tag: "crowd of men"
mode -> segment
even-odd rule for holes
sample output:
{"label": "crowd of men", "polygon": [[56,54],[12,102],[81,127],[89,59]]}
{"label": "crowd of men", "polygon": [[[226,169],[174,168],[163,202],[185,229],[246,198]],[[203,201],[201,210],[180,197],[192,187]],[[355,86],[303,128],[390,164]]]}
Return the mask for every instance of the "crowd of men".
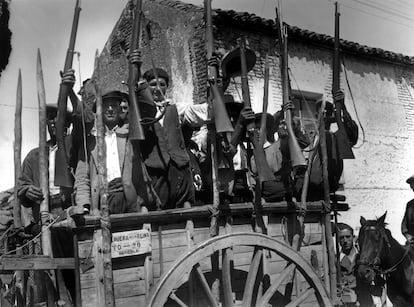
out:
{"label": "crowd of men", "polygon": [[[131,141],[129,137],[130,120],[128,115],[129,97],[127,92],[102,88],[102,118],[104,127],[106,178],[108,185],[107,204],[111,214],[141,211],[143,207],[150,211],[192,206],[211,203],[213,186],[209,127],[214,123],[209,97],[201,104],[184,103],[167,99],[168,89],[173,81],[165,69],[155,68],[145,72],[136,86],[135,93],[138,98],[145,140]],[[231,134],[216,134],[218,165],[218,185],[221,201],[233,203],[251,201],[258,196],[254,194],[256,184],[261,183],[261,197],[268,202],[300,200],[304,174],[292,170],[287,128],[284,117],[285,111],[294,109],[293,102],[286,103],[281,110],[273,114],[256,114],[226,91],[228,84],[223,86],[225,107],[234,129]],[[68,129],[66,146],[69,164],[73,177],[73,188],[55,187],[54,178],[56,143],[56,130],[57,106],[47,106],[47,124],[50,137],[49,144],[49,201],[51,212],[70,219],[89,214],[99,214],[102,189],[100,182],[96,118],[96,97],[93,80],[87,79],[79,91],[80,99],[72,90],[69,96],[74,110],[67,117],[65,125]],[[27,233],[36,234],[40,231],[39,214],[40,203],[44,198],[39,182],[39,149],[35,148],[29,153],[24,161],[17,189],[21,203],[29,213],[24,225]],[[265,138],[263,149],[267,163],[275,179],[262,182],[255,180],[259,176],[252,146],[246,138],[246,127],[253,122],[256,130],[260,130],[261,116],[266,116]],[[329,129],[332,122],[333,105],[329,103],[324,112],[327,136],[329,141],[328,162],[331,189],[335,191],[342,171],[342,160],[336,156],[335,139]],[[312,187],[308,194],[310,199],[317,199],[323,195],[321,157],[318,153],[313,166]],[[293,120],[293,130],[302,150],[310,146],[311,142],[297,120]],[[71,88],[76,83],[73,69],[62,74],[62,82]],[[355,123],[350,119],[349,137],[352,144],[356,143],[358,136]],[[130,61],[139,60],[139,52],[130,52]],[[56,241],[66,234],[55,234]],[[71,251],[56,251],[57,254],[67,254]],[[344,97],[340,91],[337,95]]]}

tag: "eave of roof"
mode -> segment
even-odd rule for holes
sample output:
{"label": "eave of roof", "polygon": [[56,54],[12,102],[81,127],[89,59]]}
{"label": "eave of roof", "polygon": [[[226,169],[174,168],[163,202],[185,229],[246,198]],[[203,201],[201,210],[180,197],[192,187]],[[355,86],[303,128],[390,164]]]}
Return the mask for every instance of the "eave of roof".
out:
{"label": "eave of roof", "polygon": [[[233,10],[226,10],[216,9],[213,17],[215,23],[230,24],[242,28],[249,29],[253,29],[257,31],[269,34],[276,33],[276,25],[274,20],[266,19],[247,12],[237,12]],[[414,66],[414,58],[403,54],[389,51],[379,48],[375,48],[349,41],[340,39],[341,49],[345,52],[366,56],[373,57],[386,61],[402,65]],[[333,48],[334,38],[328,35],[322,34],[288,25],[288,32],[289,36],[295,39],[321,45],[329,48]],[[175,0],[148,0],[157,3],[188,13],[203,13],[203,8],[192,4],[185,3]]]}

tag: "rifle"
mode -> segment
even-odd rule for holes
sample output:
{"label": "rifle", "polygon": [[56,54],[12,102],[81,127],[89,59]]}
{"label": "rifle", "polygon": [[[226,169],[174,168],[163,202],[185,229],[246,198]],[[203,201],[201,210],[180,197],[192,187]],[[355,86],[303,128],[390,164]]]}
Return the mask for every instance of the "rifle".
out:
{"label": "rifle", "polygon": [[339,17],[340,15],[338,7],[338,3],[336,1],[335,6],[335,29],[334,48],[333,71],[333,80],[332,91],[334,103],[335,111],[335,116],[336,122],[338,126],[338,130],[334,133],[336,137],[337,141],[338,153],[340,159],[355,159],[352,149],[348,136],[346,132],[344,124],[342,120],[342,114],[345,109],[344,100],[344,95],[338,95],[340,92],[340,52],[339,29]]}
{"label": "rifle", "polygon": [[[281,69],[283,101],[283,106],[286,106],[290,101],[290,87],[288,69],[288,59],[287,36],[287,31],[283,24],[277,8],[276,9],[276,16],[278,24],[279,44],[281,55]],[[306,160],[303,155],[293,130],[292,123],[292,114],[290,109],[285,108],[284,112],[284,116],[286,124],[288,135],[288,142],[290,155],[292,166],[294,173],[302,172],[307,166]]]}
{"label": "rifle", "polygon": [[[141,74],[140,68],[141,68],[142,61],[133,61],[135,62],[130,61],[129,66],[129,76],[128,80],[129,96],[129,110],[128,114],[129,128],[129,137],[131,141],[140,140],[144,140],[145,138],[144,132],[141,123],[141,116],[140,111],[138,105],[138,101],[137,94],[135,90],[138,81],[139,81]],[[137,50],[139,47],[139,42],[141,30],[142,4],[142,0],[137,0],[134,11],[134,17],[131,36],[130,47],[130,52]]]}
{"label": "rifle", "polygon": [[264,147],[263,146],[265,142],[266,138],[266,133],[267,111],[268,107],[269,89],[269,59],[268,54],[266,54],[265,59],[264,81],[264,91],[263,100],[262,115],[260,125],[260,146]]}
{"label": "rifle", "polygon": [[[255,129],[255,122],[250,122],[246,128],[249,139],[253,146],[253,153],[260,182],[275,180],[274,175],[267,162],[264,150],[260,143],[258,135],[259,132]],[[242,93],[244,108],[251,108],[251,104],[250,97],[248,81],[247,76],[247,65],[246,58],[245,41],[242,37],[239,41],[240,54],[241,64],[241,71]],[[266,117],[266,114],[262,114],[262,116]]]}
{"label": "rifle", "polygon": [[217,83],[218,75],[217,66],[213,63],[213,59],[214,39],[213,34],[212,15],[211,0],[204,0],[205,11],[206,17],[206,45],[207,51],[208,73],[208,80],[210,88],[210,97],[212,98],[212,102],[216,132],[220,133],[229,132],[233,132],[234,130],[226,110],[222,92]]}
{"label": "rifle", "polygon": [[[60,84],[58,99],[58,109],[56,127],[56,140],[58,148],[56,153],[55,164],[55,185],[63,187],[72,187],[73,181],[70,173],[65,143],[65,135],[67,100],[70,90],[69,86],[64,84]],[[67,50],[63,71],[69,70],[72,66],[75,43],[80,13],[81,9],[80,4],[80,0],[76,0],[76,3],[74,11],[74,15],[68,49]]]}

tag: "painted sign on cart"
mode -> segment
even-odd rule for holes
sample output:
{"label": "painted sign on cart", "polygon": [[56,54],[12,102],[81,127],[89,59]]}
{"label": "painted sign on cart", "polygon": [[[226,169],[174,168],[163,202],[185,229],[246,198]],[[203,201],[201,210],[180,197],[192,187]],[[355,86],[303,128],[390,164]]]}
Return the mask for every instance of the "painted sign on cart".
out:
{"label": "painted sign on cart", "polygon": [[131,231],[117,232],[112,234],[112,245],[111,243],[112,251],[112,258],[117,258],[121,257],[138,255],[147,253],[151,252],[151,238],[150,234],[148,230],[143,229],[141,230],[135,230]]}

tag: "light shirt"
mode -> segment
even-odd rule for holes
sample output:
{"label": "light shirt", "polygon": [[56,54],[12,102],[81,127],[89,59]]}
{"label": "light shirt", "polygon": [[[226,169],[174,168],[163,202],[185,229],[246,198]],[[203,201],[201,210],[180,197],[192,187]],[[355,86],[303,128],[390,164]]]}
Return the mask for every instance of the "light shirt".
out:
{"label": "light shirt", "polygon": [[49,195],[52,196],[60,194],[60,187],[54,185],[55,167],[55,160],[57,149],[57,145],[53,145],[55,146],[49,146]]}
{"label": "light shirt", "polygon": [[121,177],[121,171],[119,161],[119,156],[117,142],[117,136],[115,131],[118,126],[115,126],[111,131],[106,127],[105,137],[106,151],[106,159],[107,177],[107,181],[109,182],[116,178]]}

